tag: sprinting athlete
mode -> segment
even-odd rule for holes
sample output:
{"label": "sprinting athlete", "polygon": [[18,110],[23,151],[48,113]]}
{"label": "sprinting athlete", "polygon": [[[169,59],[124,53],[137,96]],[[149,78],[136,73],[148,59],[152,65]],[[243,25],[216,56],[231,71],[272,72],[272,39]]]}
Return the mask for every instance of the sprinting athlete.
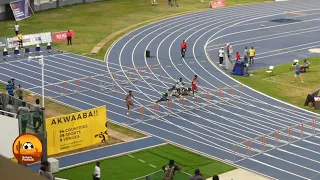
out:
{"label": "sprinting athlete", "polygon": [[132,98],[136,98],[133,96],[131,89],[126,96],[125,99],[128,110],[129,112],[130,110],[130,106],[134,106],[133,101],[132,103]]}
{"label": "sprinting athlete", "polygon": [[191,91],[193,90],[190,88],[184,88],[181,95],[184,96],[193,96],[188,93]]}
{"label": "sprinting athlete", "polygon": [[170,101],[172,100],[168,99],[168,93],[166,93],[162,95],[160,99],[155,102],[158,103],[162,101]]}
{"label": "sprinting athlete", "polygon": [[198,76],[196,74],[192,79],[191,84],[191,88],[194,95],[194,91],[195,93],[198,89],[196,83],[198,82],[198,78],[197,80]]}

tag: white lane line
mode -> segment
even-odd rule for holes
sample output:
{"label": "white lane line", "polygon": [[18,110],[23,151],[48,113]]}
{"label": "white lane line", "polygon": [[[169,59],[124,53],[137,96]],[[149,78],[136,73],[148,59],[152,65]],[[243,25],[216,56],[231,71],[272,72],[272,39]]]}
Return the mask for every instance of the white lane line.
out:
{"label": "white lane line", "polygon": [[[319,31],[319,28],[320,26],[319,26],[312,28],[307,28],[299,31],[303,31],[301,32],[294,33],[297,31],[287,32],[276,34],[269,35],[265,36],[262,36],[254,38],[249,38],[242,40],[231,42],[234,46],[237,46],[247,44],[249,42],[251,43],[258,42],[275,39],[292,36],[295,35],[303,33],[307,33]],[[211,51],[219,49],[221,46],[225,46],[225,44],[218,44],[220,45],[215,45],[210,47],[216,47],[214,48],[208,48],[207,51]],[[263,37],[269,37],[267,38],[261,38]],[[310,30],[310,29],[315,29],[311,31]],[[240,42],[242,43],[237,43]]]}
{"label": "white lane line", "polygon": [[129,157],[134,158],[135,158],[133,155],[129,154],[128,155]]}
{"label": "white lane line", "polygon": [[157,168],[155,165],[151,164],[148,165],[152,167],[154,168]]}
{"label": "white lane line", "polygon": [[139,159],[137,160],[143,163],[145,163],[145,161],[141,159]]}
{"label": "white lane line", "polygon": [[250,158],[249,160],[252,160],[250,161],[256,162],[271,168],[284,172],[288,174],[290,174],[294,176],[298,177],[302,179],[309,180],[313,180],[308,178],[307,178],[291,172],[289,171],[287,171],[277,167],[271,165],[260,161],[255,159]]}
{"label": "white lane line", "polygon": [[[308,22],[316,21],[320,20],[320,18],[316,18],[318,19],[313,19],[304,21],[291,23],[289,24],[285,24],[270,26],[269,26],[264,29],[270,29],[278,27],[282,27],[289,26],[297,24],[300,24]],[[259,31],[261,30],[260,26],[259,28],[256,28],[242,31],[238,31],[233,33],[229,33],[218,37],[219,38],[215,38],[216,41],[216,39],[226,38],[224,37],[237,34],[252,32],[253,31]],[[208,44],[214,41],[213,39],[212,41],[211,39],[210,41],[211,37],[213,37],[216,35],[212,35],[209,39]],[[309,10],[305,10],[303,11],[307,11]],[[270,17],[269,15],[268,17]]]}

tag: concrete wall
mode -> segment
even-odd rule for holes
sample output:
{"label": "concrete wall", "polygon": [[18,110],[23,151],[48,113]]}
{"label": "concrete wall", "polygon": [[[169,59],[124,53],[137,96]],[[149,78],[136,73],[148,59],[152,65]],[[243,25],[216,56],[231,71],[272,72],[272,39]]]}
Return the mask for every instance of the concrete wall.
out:
{"label": "concrete wall", "polygon": [[[65,6],[83,3],[87,3],[101,1],[103,0],[29,0],[31,7],[34,11],[35,12],[47,10]],[[4,5],[0,5],[0,21],[8,19],[12,19],[13,15],[12,14],[11,16],[12,12],[9,5],[8,7],[8,4]]]}

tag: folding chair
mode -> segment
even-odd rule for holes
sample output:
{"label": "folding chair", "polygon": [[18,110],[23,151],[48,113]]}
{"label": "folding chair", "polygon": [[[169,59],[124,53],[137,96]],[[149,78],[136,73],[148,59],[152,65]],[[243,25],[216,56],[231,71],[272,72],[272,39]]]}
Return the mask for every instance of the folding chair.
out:
{"label": "folding chair", "polygon": [[35,49],[35,55],[36,55],[40,56],[42,52],[39,44],[38,43]]}
{"label": "folding chair", "polygon": [[266,72],[270,75],[274,74],[273,73],[274,66],[270,66],[268,70]]}

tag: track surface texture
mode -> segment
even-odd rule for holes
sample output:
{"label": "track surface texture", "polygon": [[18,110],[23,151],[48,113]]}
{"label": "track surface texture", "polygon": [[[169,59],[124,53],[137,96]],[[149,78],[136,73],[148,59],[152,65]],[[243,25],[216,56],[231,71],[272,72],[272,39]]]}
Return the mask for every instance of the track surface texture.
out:
{"label": "track surface texture", "polygon": [[[180,16],[143,27],[126,35],[115,43],[106,55],[105,62],[69,53],[45,55],[45,95],[56,101],[78,109],[86,109],[107,104],[107,114],[110,121],[122,124],[209,157],[215,158],[258,173],[274,179],[296,180],[307,179],[319,179],[320,165],[320,138],[311,134],[319,134],[318,124],[313,130],[306,123],[304,128],[299,129],[299,124],[319,117],[319,115],[282,102],[262,94],[246,86],[241,86],[216,65],[218,49],[228,43],[232,43],[234,50],[242,54],[245,46],[254,46],[257,54],[254,68],[261,68],[316,55],[308,53],[309,49],[320,47],[320,36],[318,36],[320,23],[320,1],[305,0],[301,1],[277,2],[233,7],[207,11]],[[13,76],[25,89],[41,95],[41,68],[37,62],[21,58],[17,60],[12,59],[1,64],[0,80],[4,82]],[[190,80],[196,73],[199,78],[199,93],[196,98],[190,97],[170,103],[165,102],[154,105],[156,100],[181,77],[188,87]],[[128,117],[124,99],[125,93],[130,90],[134,91],[134,105]],[[284,11],[294,11],[307,14],[304,18],[298,17],[286,22],[278,22],[285,17]],[[180,44],[184,38],[189,46],[184,59],[180,55]],[[150,50],[152,58],[145,58],[145,50]],[[286,134],[283,129],[294,126],[291,133]],[[260,140],[264,135],[266,135],[266,141]],[[261,24],[265,26],[264,30],[259,29]],[[271,134],[281,129],[280,134]]]}

